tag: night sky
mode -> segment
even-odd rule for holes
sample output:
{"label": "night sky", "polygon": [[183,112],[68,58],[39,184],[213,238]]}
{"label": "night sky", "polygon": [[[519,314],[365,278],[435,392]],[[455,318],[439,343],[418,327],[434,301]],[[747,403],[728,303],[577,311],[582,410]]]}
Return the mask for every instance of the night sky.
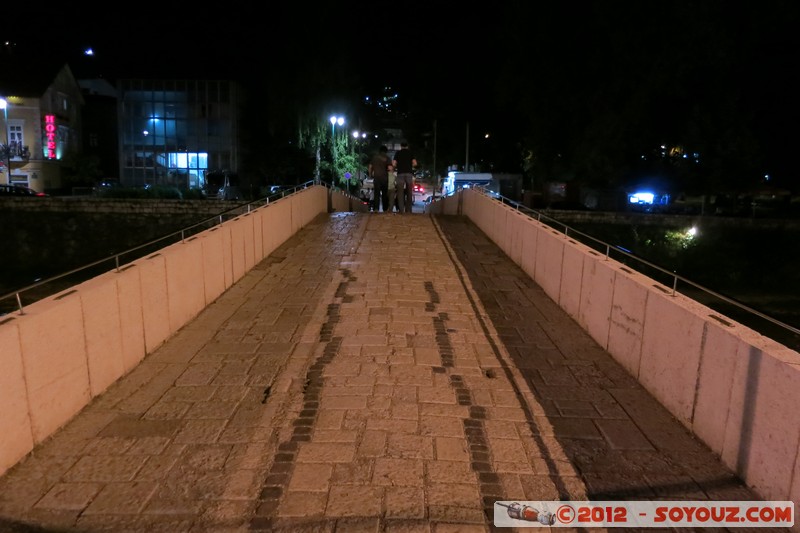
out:
{"label": "night sky", "polygon": [[[749,135],[758,147],[761,167],[774,174],[782,185],[799,188],[793,161],[798,147],[797,58],[800,50],[798,2],[779,0],[740,5],[722,0],[657,2],[600,0],[585,2],[500,1],[477,5],[422,2],[388,3],[328,2],[321,5],[267,3],[263,5],[225,3],[204,12],[192,4],[154,9],[132,4],[106,14],[57,14],[48,31],[32,36],[32,26],[4,29],[17,44],[68,56],[78,75],[100,74],[105,77],[162,77],[235,78],[269,98],[264,111],[289,116],[294,106],[307,109],[309,102],[358,100],[388,84],[397,89],[414,115],[505,132],[508,144],[521,137],[536,138],[547,154],[562,150],[587,157],[583,145],[602,134],[591,129],[612,129],[605,137],[621,146],[632,137],[688,139],[724,154],[717,144],[743,144],[738,153],[750,148]],[[79,60],[79,50],[92,46],[96,54],[90,63]],[[581,142],[570,136],[580,130]]]}

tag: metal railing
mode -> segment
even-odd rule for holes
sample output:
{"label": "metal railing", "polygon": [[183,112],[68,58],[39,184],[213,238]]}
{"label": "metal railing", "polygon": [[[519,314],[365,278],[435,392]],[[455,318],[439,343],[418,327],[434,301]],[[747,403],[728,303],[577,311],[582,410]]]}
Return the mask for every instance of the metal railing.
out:
{"label": "metal railing", "polygon": [[[23,316],[25,312],[25,306],[112,269],[119,272],[123,266],[168,245],[184,241],[189,237],[218,225],[225,221],[249,212],[254,209],[313,185],[322,183],[314,180],[292,187],[288,185],[286,189],[252,201],[241,203],[189,226],[134,247],[57,275],[41,280],[0,296],[0,317],[12,311],[7,301],[14,298],[16,304],[14,310]],[[23,295],[28,297],[23,304]]]}
{"label": "metal railing", "polygon": [[[487,186],[472,186],[474,190],[503,203],[528,216],[561,232],[566,236],[582,243],[605,255],[606,259],[614,258],[624,264],[670,288],[672,295],[680,293],[727,316],[731,309],[738,310],[741,315],[731,319],[741,323],[795,350],[800,350],[800,329],[785,323],[729,297],[701,285],[674,272],[646,260],[619,246],[612,245],[571,227],[564,223],[539,211],[535,210],[490,190]],[[679,282],[692,290],[679,290]],[[752,318],[760,319],[771,326],[766,327]],[[720,317],[715,318],[725,323]],[[728,306],[724,311],[719,309]]]}

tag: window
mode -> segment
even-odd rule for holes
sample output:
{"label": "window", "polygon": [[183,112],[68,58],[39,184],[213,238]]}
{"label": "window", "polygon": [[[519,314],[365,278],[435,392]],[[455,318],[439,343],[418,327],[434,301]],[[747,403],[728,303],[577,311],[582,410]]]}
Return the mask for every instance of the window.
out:
{"label": "window", "polygon": [[23,133],[22,126],[17,124],[9,124],[8,131],[8,136],[9,144],[14,143],[21,145],[23,140]]}
{"label": "window", "polygon": [[[7,130],[9,150],[10,149],[9,157],[13,159],[30,157],[30,153],[28,152],[23,144],[23,130],[22,121],[18,120],[11,120],[10,119]],[[1,142],[5,142],[5,138],[0,141]]]}

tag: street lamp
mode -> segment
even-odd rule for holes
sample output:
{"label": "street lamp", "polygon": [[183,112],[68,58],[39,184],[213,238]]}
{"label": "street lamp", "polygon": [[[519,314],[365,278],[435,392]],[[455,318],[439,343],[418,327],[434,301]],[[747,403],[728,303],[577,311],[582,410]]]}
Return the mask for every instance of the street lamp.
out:
{"label": "street lamp", "polygon": [[8,125],[8,118],[7,111],[8,103],[5,98],[0,97],[0,107],[3,111],[4,116],[5,142],[4,152],[6,169],[7,183],[11,185],[10,156],[11,158]]}
{"label": "street lamp", "polygon": [[352,135],[354,139],[354,144],[357,142],[362,141],[362,142],[366,140],[367,134],[366,132],[361,132],[357,130],[356,130],[354,131],[353,131]]}
{"label": "street lamp", "polygon": [[[353,140],[351,147],[350,153],[355,155],[358,151],[359,157],[361,156],[361,150],[363,147],[363,141],[367,138],[367,133],[356,130],[352,132]],[[365,178],[362,175],[362,170],[359,165],[357,173],[357,179],[362,182]]]}
{"label": "street lamp", "polygon": [[335,126],[337,125],[342,126],[343,125],[345,121],[344,117],[331,116],[330,119],[329,119],[332,125],[332,138],[335,134]]}
{"label": "street lamp", "polygon": [[353,140],[354,138],[353,145],[353,150],[355,150],[357,143],[364,141],[366,139],[367,135],[366,133],[356,130],[352,132]]}
{"label": "street lamp", "polygon": [[332,115],[329,120],[332,126],[332,152],[333,164],[332,175],[335,183],[336,172],[337,150],[335,136],[335,129],[336,125],[342,126],[345,122],[344,117]]}

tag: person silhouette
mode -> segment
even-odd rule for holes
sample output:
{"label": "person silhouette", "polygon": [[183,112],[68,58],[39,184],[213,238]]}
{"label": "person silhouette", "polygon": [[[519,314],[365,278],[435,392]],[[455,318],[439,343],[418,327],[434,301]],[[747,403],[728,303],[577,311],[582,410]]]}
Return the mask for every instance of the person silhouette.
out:
{"label": "person silhouette", "polygon": [[400,145],[401,149],[395,153],[392,163],[397,172],[396,185],[396,193],[398,197],[398,205],[400,213],[412,213],[413,201],[413,189],[414,177],[413,172],[417,165],[417,161],[414,155],[410,149],[407,141],[402,141]]}
{"label": "person silhouette", "polygon": [[389,177],[388,172],[391,165],[391,162],[387,154],[388,150],[386,146],[382,145],[377,153],[372,157],[368,166],[368,174],[373,180],[373,212],[378,212],[382,209],[383,213],[391,210],[388,188]]}

